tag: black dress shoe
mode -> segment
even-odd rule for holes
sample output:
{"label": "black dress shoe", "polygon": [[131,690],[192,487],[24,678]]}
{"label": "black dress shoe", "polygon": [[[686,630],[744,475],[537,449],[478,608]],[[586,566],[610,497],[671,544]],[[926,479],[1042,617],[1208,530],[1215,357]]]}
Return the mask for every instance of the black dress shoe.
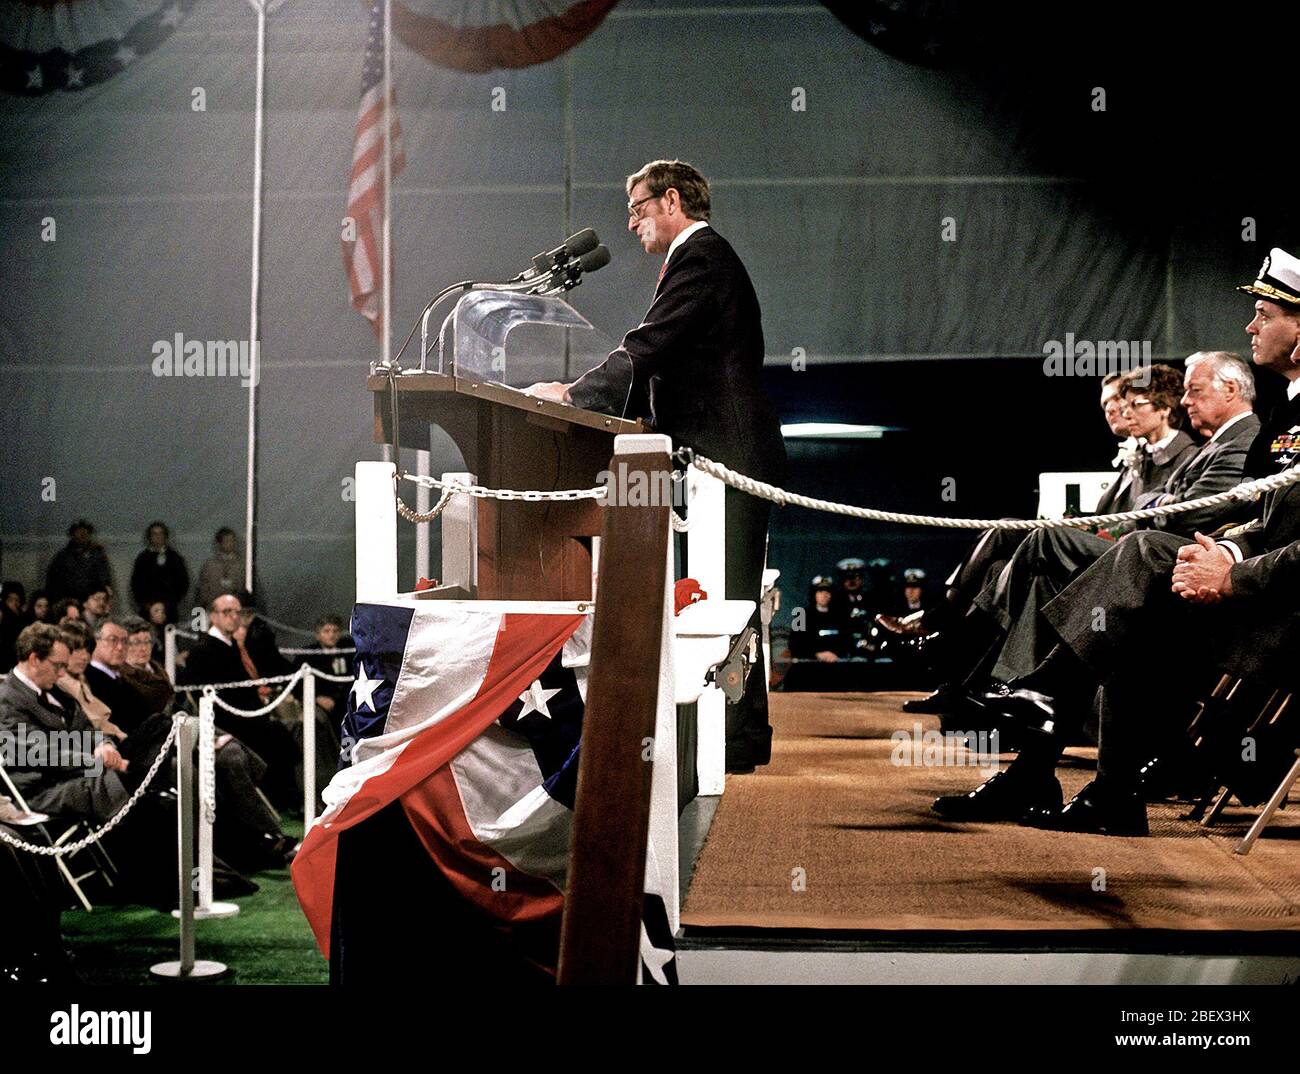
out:
{"label": "black dress shoe", "polygon": [[1169,800],[1198,801],[1211,789],[1215,778],[1205,772],[1198,759],[1186,756],[1182,757],[1167,754],[1151,759],[1140,768],[1138,778],[1139,792],[1145,802],[1156,802]]}
{"label": "black dress shoe", "polygon": [[906,700],[902,704],[903,711],[915,714],[946,715],[959,715],[968,710],[970,703],[970,696],[960,686],[944,683],[926,697]]}
{"label": "black dress shoe", "polygon": [[1055,810],[1033,809],[1020,822],[1027,826],[1047,830],[1122,836],[1145,836],[1149,834],[1145,803],[1138,793],[1114,793],[1097,780],[1086,786],[1062,808]]}
{"label": "black dress shoe", "polygon": [[1067,711],[1056,698],[1025,688],[1014,688],[998,682],[994,687],[975,696],[975,702],[1025,730],[1054,737],[1078,726],[1080,721],[1074,710]]}
{"label": "black dress shoe", "polygon": [[932,805],[932,811],[947,819],[962,821],[986,821],[1019,820],[1034,808],[1059,809],[1062,798],[1061,786],[1054,776],[1028,776],[1015,772],[1014,767],[996,773],[988,780],[965,795],[948,795],[937,798]]}

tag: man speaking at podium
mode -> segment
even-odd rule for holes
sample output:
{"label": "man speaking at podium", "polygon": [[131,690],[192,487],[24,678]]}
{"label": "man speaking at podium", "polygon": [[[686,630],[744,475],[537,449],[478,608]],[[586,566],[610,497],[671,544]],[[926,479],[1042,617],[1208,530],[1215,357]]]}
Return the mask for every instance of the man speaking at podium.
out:
{"label": "man speaking at podium", "polygon": [[[652,303],[644,319],[603,363],[571,384],[543,383],[527,388],[529,394],[608,414],[648,419],[655,431],[670,435],[675,447],[685,446],[758,480],[780,485],[785,479],[786,454],[777,417],[760,383],[765,350],[759,303],[748,273],[731,245],[710,226],[709,182],[689,163],[658,159],[627,178],[629,227],[648,253],[665,255]],[[770,503],[726,488],[726,598],[759,601]],[[761,662],[753,668],[743,701],[727,709],[727,771],[744,772],[770,760],[770,728]],[[750,624],[760,630],[757,610]]]}

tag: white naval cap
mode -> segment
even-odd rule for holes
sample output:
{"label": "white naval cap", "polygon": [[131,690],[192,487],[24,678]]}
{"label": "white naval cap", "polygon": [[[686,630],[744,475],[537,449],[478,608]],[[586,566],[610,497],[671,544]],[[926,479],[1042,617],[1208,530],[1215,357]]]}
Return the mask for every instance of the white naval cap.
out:
{"label": "white naval cap", "polygon": [[1273,248],[1265,259],[1254,284],[1238,286],[1237,290],[1255,295],[1291,308],[1300,309],[1300,259],[1279,248]]}

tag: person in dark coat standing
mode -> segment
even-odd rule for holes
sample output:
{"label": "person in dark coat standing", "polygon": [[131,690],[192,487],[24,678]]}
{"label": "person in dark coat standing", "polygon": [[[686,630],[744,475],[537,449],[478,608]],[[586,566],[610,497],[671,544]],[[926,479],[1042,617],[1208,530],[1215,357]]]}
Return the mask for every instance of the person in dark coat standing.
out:
{"label": "person in dark coat standing", "polygon": [[178,609],[188,591],[191,580],[185,559],[169,545],[169,529],[162,521],[154,521],[149,524],[145,532],[146,548],[139,553],[134,562],[131,578],[131,595],[139,614],[147,618],[150,604],[161,600],[166,608],[168,623],[177,622]]}
{"label": "person in dark coat standing", "polygon": [[[709,182],[697,169],[681,161],[657,160],[627,178],[629,226],[648,253],[665,255],[650,310],[605,361],[572,384],[552,383],[532,385],[529,394],[605,413],[647,419],[655,430],[671,436],[675,448],[686,447],[760,481],[782,484],[787,460],[779,420],[761,384],[765,348],[758,299],[748,273],[733,247],[710,226]],[[770,503],[726,488],[726,598],[760,601]],[[751,673],[743,700],[728,708],[727,770],[742,773],[769,761],[771,732],[767,714],[766,683]],[[751,625],[761,632],[757,607]]]}
{"label": "person in dark coat standing", "polygon": [[69,543],[53,557],[47,569],[46,591],[51,602],[70,597],[82,602],[93,592],[112,590],[112,572],[104,548],[93,540],[94,526],[86,519],[77,519],[68,529]]}

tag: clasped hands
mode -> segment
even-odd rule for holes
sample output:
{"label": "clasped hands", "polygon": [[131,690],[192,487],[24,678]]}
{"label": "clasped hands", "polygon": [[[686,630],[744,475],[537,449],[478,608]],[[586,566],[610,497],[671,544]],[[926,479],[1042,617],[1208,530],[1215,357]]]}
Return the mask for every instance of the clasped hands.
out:
{"label": "clasped hands", "polygon": [[1197,531],[1194,535],[1196,543],[1182,546],[1178,551],[1172,578],[1172,591],[1187,600],[1205,604],[1217,603],[1232,593],[1230,571],[1235,561],[1230,551]]}

